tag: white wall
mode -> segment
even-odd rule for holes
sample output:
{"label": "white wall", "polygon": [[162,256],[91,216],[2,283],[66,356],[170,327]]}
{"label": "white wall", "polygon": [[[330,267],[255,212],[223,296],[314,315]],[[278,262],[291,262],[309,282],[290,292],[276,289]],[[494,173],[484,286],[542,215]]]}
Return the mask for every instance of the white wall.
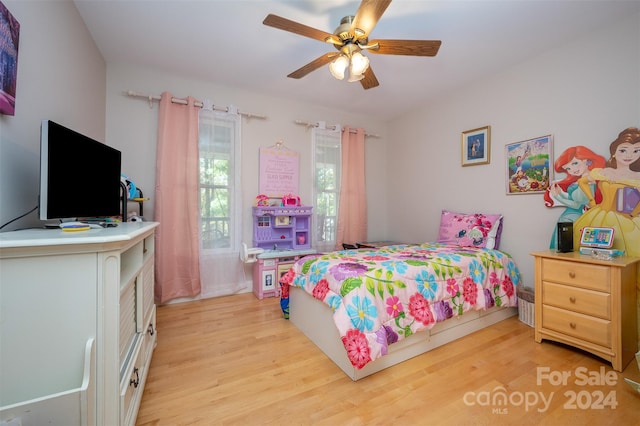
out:
{"label": "white wall", "polygon": [[[502,248],[511,253],[522,268],[526,284],[532,284],[532,263],[529,252],[547,248],[552,229],[561,211],[544,208],[541,195],[505,195],[504,144],[553,133],[556,154],[570,146],[582,144],[606,155],[610,141],[625,127],[640,126],[640,15],[634,15],[606,29],[595,29],[591,34],[487,79],[477,82],[390,123],[381,123],[350,111],[335,111],[298,101],[269,97],[247,91],[120,64],[105,65],[71,1],[30,1],[2,0],[21,24],[16,116],[0,116],[0,225],[37,205],[40,120],[51,118],[123,151],[123,170],[153,198],[155,182],[155,143],[157,120],[157,104],[151,110],[145,101],[127,97],[123,92],[130,89],[152,94],[169,91],[176,95],[212,99],[220,105],[236,104],[241,110],[267,115],[268,120],[245,120],[243,128],[243,189],[246,221],[258,187],[258,149],[283,139],[287,145],[301,153],[301,198],[309,203],[312,177],[304,164],[310,164],[309,134],[305,128],[292,123],[296,120],[339,122],[359,127],[383,137],[367,139],[367,172],[370,238],[409,241],[435,240],[440,209],[473,210],[504,213],[505,225]],[[491,164],[461,168],[460,132],[485,125],[492,125]],[[38,225],[35,212],[3,230]],[[153,218],[153,199],[146,207],[145,215]],[[245,227],[243,238],[251,240],[251,228]]]}
{"label": "white wall", "polygon": [[[548,248],[552,230],[562,210],[544,207],[542,195],[506,195],[504,145],[549,134],[554,135],[554,151],[557,155],[570,146],[583,145],[608,158],[610,144],[622,130],[628,127],[640,127],[640,15],[634,15],[608,28],[594,30],[590,35],[555,49],[485,80],[478,81],[391,123],[389,127],[388,144],[394,146],[388,173],[389,239],[405,241],[431,241],[437,238],[440,210],[445,209],[466,212],[502,213],[505,217],[501,248],[513,255],[520,267],[526,285],[533,286],[533,261],[528,253]],[[461,167],[461,131],[491,125],[491,164]]]}
{"label": "white wall", "polygon": [[[106,71],[104,61],[73,4],[69,1],[29,1],[1,0],[20,24],[15,116],[0,115],[0,226],[28,211],[38,204],[40,129],[41,120],[50,119],[105,143],[105,110]],[[39,225],[37,211],[5,227],[3,231]]]}
{"label": "white wall", "polygon": [[383,201],[387,199],[386,170],[386,125],[361,115],[344,111],[336,111],[302,102],[265,96],[238,88],[216,85],[212,83],[190,80],[157,71],[121,64],[107,64],[107,139],[110,144],[123,152],[122,170],[152,199],[144,205],[144,217],[152,220],[154,208],[153,200],[156,174],[155,153],[158,104],[150,108],[146,99],[134,98],[125,95],[128,90],[155,95],[167,91],[178,97],[192,96],[199,100],[210,99],[218,106],[236,105],[239,110],[267,116],[266,120],[254,118],[242,120],[242,178],[244,222],[243,238],[248,244],[252,242],[251,208],[258,193],[259,148],[272,146],[279,140],[283,140],[287,148],[300,152],[300,195],[303,204],[311,204],[312,178],[310,170],[311,162],[311,132],[304,126],[294,124],[296,120],[315,122],[320,121],[365,128],[367,132],[380,135],[380,138],[367,138],[366,163],[370,218],[369,223],[369,237],[377,239],[385,237],[387,220]]}

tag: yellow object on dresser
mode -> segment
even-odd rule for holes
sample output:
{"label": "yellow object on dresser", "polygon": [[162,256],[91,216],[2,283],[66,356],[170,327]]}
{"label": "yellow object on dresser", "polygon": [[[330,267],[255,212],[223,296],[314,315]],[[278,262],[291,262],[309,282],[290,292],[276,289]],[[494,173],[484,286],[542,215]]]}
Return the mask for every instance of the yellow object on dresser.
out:
{"label": "yellow object on dresser", "polygon": [[576,252],[564,253],[547,251],[531,253],[535,259],[535,341],[540,342],[545,339],[567,344],[594,354],[610,362],[615,370],[622,371],[633,358],[638,349],[638,341],[636,311],[636,283],[640,266],[640,258],[618,257],[611,260],[599,260]]}

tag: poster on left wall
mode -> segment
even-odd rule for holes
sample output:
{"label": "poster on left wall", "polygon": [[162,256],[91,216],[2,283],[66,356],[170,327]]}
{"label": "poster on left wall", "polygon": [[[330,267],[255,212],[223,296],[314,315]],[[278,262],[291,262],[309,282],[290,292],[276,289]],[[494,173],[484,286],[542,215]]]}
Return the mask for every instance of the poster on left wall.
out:
{"label": "poster on left wall", "polygon": [[16,84],[17,78],[18,48],[20,24],[13,16],[0,0],[0,114],[11,115],[15,115]]}
{"label": "poster on left wall", "polygon": [[265,148],[260,148],[259,156],[259,192],[270,198],[279,198],[288,195],[297,196],[299,193],[299,153],[284,146],[282,142],[278,142],[276,145]]}

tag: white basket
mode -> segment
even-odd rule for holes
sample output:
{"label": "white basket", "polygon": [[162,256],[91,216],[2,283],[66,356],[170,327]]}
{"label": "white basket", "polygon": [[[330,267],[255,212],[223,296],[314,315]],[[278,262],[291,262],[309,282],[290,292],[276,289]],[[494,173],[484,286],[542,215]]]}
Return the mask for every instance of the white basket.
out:
{"label": "white basket", "polygon": [[518,317],[520,321],[530,326],[530,327],[534,327],[534,303],[527,302],[527,301],[521,298],[518,298]]}

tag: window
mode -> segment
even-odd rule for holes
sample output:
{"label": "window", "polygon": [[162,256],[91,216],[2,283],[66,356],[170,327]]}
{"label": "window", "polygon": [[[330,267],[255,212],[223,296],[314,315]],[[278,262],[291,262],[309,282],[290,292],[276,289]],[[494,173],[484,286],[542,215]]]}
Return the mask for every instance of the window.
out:
{"label": "window", "polygon": [[241,188],[239,176],[240,160],[240,120],[237,114],[221,113],[203,109],[199,116],[199,159],[201,246],[202,250],[211,250],[219,253],[238,251],[239,247],[242,214],[240,208],[240,192]]}
{"label": "window", "polygon": [[341,157],[341,137],[340,126],[336,125],[336,130],[314,128],[312,134],[314,182],[313,194],[314,204],[314,233],[313,246],[320,251],[334,250],[336,242],[337,222],[339,205]]}

